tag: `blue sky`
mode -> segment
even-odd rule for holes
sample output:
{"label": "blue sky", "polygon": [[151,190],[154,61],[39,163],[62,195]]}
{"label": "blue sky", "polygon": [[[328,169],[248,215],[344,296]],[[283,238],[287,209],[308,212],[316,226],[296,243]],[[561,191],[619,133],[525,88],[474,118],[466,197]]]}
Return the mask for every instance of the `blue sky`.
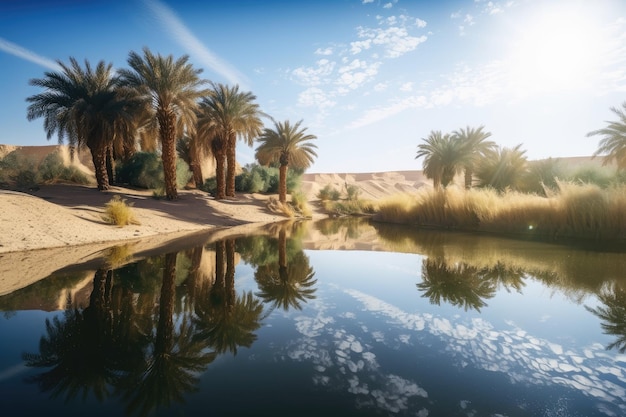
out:
{"label": "blue sky", "polygon": [[[444,1],[400,0],[341,0],[273,1],[235,0],[220,2],[156,0],[1,0],[0,5],[0,87],[3,102],[0,143],[19,145],[56,144],[56,136],[47,142],[41,119],[30,122],[26,119],[26,98],[41,91],[27,83],[56,67],[55,60],[66,62],[70,56],[93,63],[103,60],[125,68],[129,52],[148,47],[152,52],[179,57],[186,54],[207,80],[236,85],[255,94],[261,109],[277,120],[301,121],[317,138],[318,158],[309,172],[360,172],[421,169],[421,160],[415,160],[417,146],[433,129],[445,132],[483,125],[500,146],[512,147],[521,143],[530,159],[591,155],[597,149],[599,138],[585,135],[615,118],[609,109],[626,101],[626,2],[619,0],[466,0]],[[242,164],[253,162],[254,149],[240,146],[237,157]]]}

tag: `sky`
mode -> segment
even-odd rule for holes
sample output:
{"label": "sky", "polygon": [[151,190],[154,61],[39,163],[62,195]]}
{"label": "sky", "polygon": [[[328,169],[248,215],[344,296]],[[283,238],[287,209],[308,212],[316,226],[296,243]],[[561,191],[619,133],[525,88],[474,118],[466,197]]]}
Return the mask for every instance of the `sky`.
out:
{"label": "sky", "polygon": [[[433,131],[449,133],[462,128],[483,126],[499,146],[511,148],[521,143],[529,160],[592,155],[597,150],[600,137],[586,135],[616,118],[610,109],[626,102],[626,2],[622,0],[439,0],[304,0],[300,1],[256,0],[205,1],[193,0],[0,0],[0,92],[2,100],[0,143],[25,146],[57,144],[56,135],[47,141],[42,119],[27,121],[27,97],[40,93],[42,89],[29,85],[29,80],[43,77],[46,71],[59,71],[57,61],[68,62],[70,57],[95,64],[102,60],[118,68],[126,68],[129,52],[147,47],[153,52],[178,58],[186,54],[205,80],[239,86],[240,90],[253,92],[262,111],[278,121],[302,122],[308,133],[315,135],[318,156],[308,172],[372,172],[421,169],[423,160],[415,160],[418,145]],[[254,147],[238,146],[238,160],[241,164],[254,163]],[[267,127],[274,127],[270,119],[264,119]]]}

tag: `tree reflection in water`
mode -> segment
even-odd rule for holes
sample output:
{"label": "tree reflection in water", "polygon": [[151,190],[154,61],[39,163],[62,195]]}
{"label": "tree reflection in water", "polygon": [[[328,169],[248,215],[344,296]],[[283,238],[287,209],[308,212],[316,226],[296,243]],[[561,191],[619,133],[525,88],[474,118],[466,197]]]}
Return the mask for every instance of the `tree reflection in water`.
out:
{"label": "tree reflection in water", "polygon": [[257,337],[254,331],[258,329],[263,316],[263,306],[260,300],[254,298],[251,291],[237,297],[234,286],[235,270],[235,241],[230,239],[225,241],[216,242],[215,246],[216,268],[215,282],[212,287],[207,285],[200,290],[195,307],[196,318],[194,321],[198,328],[195,338],[204,341],[219,353],[229,352],[236,355],[238,346],[250,347]]}
{"label": "tree reflection in water", "polygon": [[466,311],[472,309],[480,312],[481,308],[487,306],[486,300],[494,297],[499,286],[503,287],[509,292],[511,288],[520,291],[524,284],[523,280],[524,276],[523,271],[516,269],[511,269],[500,263],[491,268],[485,267],[480,268],[465,263],[459,262],[450,265],[442,258],[424,258],[422,264],[422,282],[416,284],[418,290],[423,292],[422,296],[428,298],[432,304],[440,305],[442,301],[447,302],[454,306],[461,307]]}
{"label": "tree reflection in water", "polygon": [[309,264],[309,259],[302,250],[297,251],[288,258],[286,231],[282,228],[279,232],[278,247],[279,256],[277,263],[259,265],[255,273],[255,279],[259,287],[257,295],[274,308],[280,308],[286,311],[292,308],[302,310],[302,303],[315,298],[315,285],[318,281],[314,279],[315,272]]}
{"label": "tree reflection in water", "polygon": [[[80,394],[84,400],[91,392],[101,402],[111,394],[109,387],[116,387],[121,381],[122,375],[127,374],[142,357],[140,342],[143,338],[129,324],[127,308],[112,308],[112,271],[100,269],[95,273],[89,308],[82,309],[66,309],[62,319],[58,317],[46,321],[46,335],[41,337],[38,354],[24,353],[23,357],[27,366],[50,369],[26,380],[37,384],[42,392],[51,392],[52,397],[64,396],[66,402],[74,399]],[[122,305],[130,299],[123,294],[119,300]]]}
{"label": "tree reflection in water", "polygon": [[601,326],[605,334],[616,336],[616,340],[605,347],[607,350],[616,349],[621,353],[626,353],[626,289],[618,285],[613,285],[612,288],[606,289],[598,296],[599,300],[605,305],[592,308],[585,305],[586,309],[594,314],[602,320]]}

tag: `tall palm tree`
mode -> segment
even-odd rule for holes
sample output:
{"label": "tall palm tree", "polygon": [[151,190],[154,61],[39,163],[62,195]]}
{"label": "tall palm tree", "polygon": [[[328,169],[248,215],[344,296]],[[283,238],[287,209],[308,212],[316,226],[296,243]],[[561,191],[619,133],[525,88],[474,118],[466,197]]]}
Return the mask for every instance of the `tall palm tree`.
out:
{"label": "tall palm tree", "polygon": [[268,165],[273,162],[279,162],[279,199],[282,204],[286,202],[287,187],[286,183],[287,173],[288,166],[304,169],[309,167],[317,155],[315,150],[317,146],[309,141],[318,138],[314,135],[306,133],[307,128],[300,128],[302,119],[292,126],[288,120],[282,123],[274,121],[274,129],[265,128],[258,140],[261,144],[257,147],[256,154],[257,160],[263,165]]}
{"label": "tall palm tree", "polygon": [[603,166],[614,161],[617,165],[618,169],[626,169],[626,102],[624,102],[621,109],[614,107],[610,109],[618,118],[618,120],[609,122],[605,128],[599,129],[588,133],[587,137],[598,135],[604,137],[600,140],[598,149],[592,156],[606,155],[603,161]]}
{"label": "tall palm tree", "polygon": [[491,133],[483,131],[484,125],[477,128],[470,128],[469,126],[464,129],[462,128],[452,133],[452,137],[456,140],[460,141],[464,149],[463,166],[465,173],[465,188],[469,190],[472,186],[473,175],[474,169],[480,157],[484,155],[490,150],[494,149],[496,146],[495,142],[486,140],[491,136]]}
{"label": "tall palm tree", "polygon": [[78,148],[85,146],[90,150],[94,166],[98,189],[105,190],[109,188],[109,179],[106,167],[107,151],[116,138],[128,136],[132,126],[133,112],[137,110],[139,101],[132,91],[120,87],[119,78],[113,73],[112,64],[100,61],[94,69],[86,59],[84,69],[75,58],[71,57],[69,66],[58,60],[62,72],[46,72],[44,78],[29,80],[31,85],[44,88],[44,92],[26,98],[30,104],[27,110],[27,120],[33,120],[40,117],[44,117],[44,126],[49,140],[56,131],[60,144],[66,137],[71,148]]}
{"label": "tall palm tree", "polygon": [[[263,114],[255,101],[257,97],[250,92],[240,92],[238,84],[232,87],[219,83],[211,83],[211,89],[207,96],[203,98],[200,107],[203,118],[201,122],[203,133],[200,138],[211,149],[216,160],[216,176],[218,190],[215,197],[219,199],[229,196],[233,197],[235,193],[236,146],[237,137],[241,139],[251,147],[255,137],[260,134],[262,127],[262,122],[260,118]],[[228,170],[224,177],[224,169]]]}
{"label": "tall palm tree", "polygon": [[481,161],[477,168],[476,175],[479,181],[479,185],[483,187],[491,187],[501,192],[507,189],[519,190],[527,176],[528,161],[525,155],[526,151],[521,149],[521,143],[513,148],[500,148],[494,151],[489,152]]}
{"label": "tall palm tree", "polygon": [[447,187],[453,180],[456,174],[460,172],[462,168],[464,154],[464,150],[460,141],[448,134],[443,135],[441,131],[431,131],[428,137],[423,139],[424,143],[418,145],[418,151],[415,160],[424,157],[423,166],[423,171],[426,177],[433,180],[433,187],[436,189]]}
{"label": "tall palm tree", "polygon": [[147,48],[143,48],[143,56],[133,51],[129,53],[128,64],[131,69],[121,69],[120,74],[123,80],[124,84],[134,88],[142,94],[145,103],[154,113],[153,117],[158,123],[164,173],[165,190],[167,198],[172,200],[177,198],[176,174],[176,140],[186,132],[193,131],[196,121],[197,100],[207,93],[200,88],[206,81],[199,78],[202,69],[195,69],[192,64],[188,62],[189,56],[185,55],[175,61],[172,55],[165,57],[159,54],[155,55]]}

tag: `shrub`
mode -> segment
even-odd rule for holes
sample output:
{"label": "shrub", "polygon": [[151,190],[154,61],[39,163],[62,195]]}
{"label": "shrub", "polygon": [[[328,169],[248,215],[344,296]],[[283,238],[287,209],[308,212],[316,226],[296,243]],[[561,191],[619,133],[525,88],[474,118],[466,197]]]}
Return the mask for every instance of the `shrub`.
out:
{"label": "shrub", "polygon": [[81,184],[88,184],[90,181],[88,177],[76,167],[71,165],[66,167],[61,156],[58,152],[53,152],[55,153],[48,154],[40,164],[38,168],[38,171],[43,181],[50,183],[54,183],[60,181],[66,181]]}
{"label": "shrub", "polygon": [[308,202],[304,193],[300,191],[295,191],[291,193],[291,204],[297,212],[299,212],[302,216],[307,217],[311,217],[312,213],[308,205]]}
{"label": "shrub", "polygon": [[335,201],[339,200],[341,193],[330,185],[331,184],[328,184],[318,192],[317,196],[320,200],[325,201]]}
{"label": "shrub", "polygon": [[22,189],[34,187],[42,181],[36,169],[34,161],[19,153],[19,151],[13,151],[6,155],[0,162],[0,185],[4,187],[10,187],[14,186]]}
{"label": "shrub", "polygon": [[[235,190],[240,192],[257,193],[277,193],[279,185],[279,169],[275,167],[267,167],[256,164],[248,164],[243,169],[242,173],[236,176],[235,181]],[[302,173],[298,170],[288,169],[286,178],[287,192],[291,192],[299,188]]]}
{"label": "shrub", "polygon": [[357,200],[360,193],[360,189],[355,185],[348,185],[346,182],[345,186],[347,198],[350,202],[351,201]]}
{"label": "shrub", "polygon": [[109,202],[105,204],[105,211],[103,217],[104,221],[110,224],[116,225],[121,227],[126,225],[135,224],[139,224],[135,218],[132,209],[132,204],[127,204],[125,199],[123,199],[116,195]]}
{"label": "shrub", "polygon": [[[119,182],[142,188],[151,189],[157,189],[164,186],[164,179],[163,168],[160,156],[154,152],[138,152],[127,161],[117,165],[116,170],[116,177]],[[177,189],[183,188],[189,181],[192,175],[186,162],[177,157],[176,168]]]}

